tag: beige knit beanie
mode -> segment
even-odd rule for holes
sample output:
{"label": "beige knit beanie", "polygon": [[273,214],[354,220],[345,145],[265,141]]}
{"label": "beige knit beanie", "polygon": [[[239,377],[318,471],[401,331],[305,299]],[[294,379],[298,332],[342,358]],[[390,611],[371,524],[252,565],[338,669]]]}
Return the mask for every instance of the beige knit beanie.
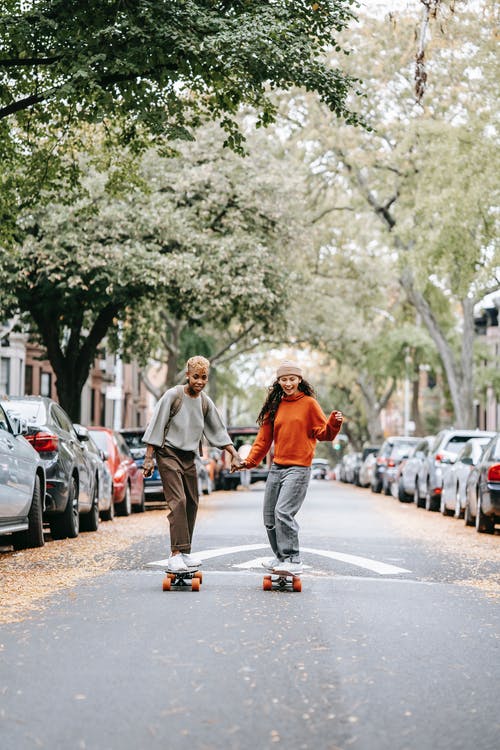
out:
{"label": "beige knit beanie", "polygon": [[277,379],[283,376],[288,375],[294,375],[302,377],[302,370],[298,364],[288,360],[284,360],[277,368],[276,375]]}

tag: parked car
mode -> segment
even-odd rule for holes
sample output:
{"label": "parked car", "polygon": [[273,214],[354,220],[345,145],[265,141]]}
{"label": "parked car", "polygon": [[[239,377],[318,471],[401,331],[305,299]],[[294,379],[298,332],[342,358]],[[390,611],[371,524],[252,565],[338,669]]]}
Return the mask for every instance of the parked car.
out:
{"label": "parked car", "polygon": [[354,465],[353,470],[353,483],[357,486],[368,486],[369,480],[368,483],[363,475],[364,484],[362,484],[361,479],[362,469],[365,462],[368,456],[375,454],[379,450],[380,446],[365,446],[361,452],[357,454],[357,458]]}
{"label": "parked car", "polygon": [[145,499],[143,474],[136,462],[133,458],[129,448],[122,435],[118,432],[108,428],[90,426],[88,428],[94,440],[100,449],[104,452],[112,478],[113,498],[116,514],[126,516],[130,515],[132,509],[138,512],[143,512],[145,508]]}
{"label": "parked car", "polygon": [[466,489],[465,521],[466,525],[475,525],[477,532],[493,533],[495,525],[500,523],[500,433],[495,433],[495,435],[487,445],[479,462],[472,470],[468,479]]}
{"label": "parked car", "polygon": [[392,494],[402,502],[412,502],[415,498],[416,481],[419,468],[421,464],[427,455],[436,436],[427,436],[420,438],[410,451],[407,457],[400,463],[396,477],[393,483]]}
{"label": "parked car", "polygon": [[311,468],[311,478],[324,480],[327,479],[329,470],[329,463],[327,459],[319,458],[313,458]]}
{"label": "parked car", "polygon": [[[128,446],[132,456],[138,467],[142,470],[146,450],[146,446],[142,439],[145,431],[144,428],[125,428],[119,431]],[[149,477],[144,478],[144,490],[146,502],[164,502],[164,496],[161,478],[158,468],[155,461],[153,474]]]}
{"label": "parked car", "polygon": [[209,475],[208,464],[208,459],[203,459],[200,455],[195,455],[195,461],[198,479],[198,491],[200,495],[202,494],[209,495],[212,491],[212,483]]}
{"label": "parked car", "polygon": [[41,547],[44,543],[43,520],[43,503],[46,485],[45,470],[39,455],[25,438],[27,427],[25,420],[10,418],[4,408],[0,405],[0,535],[7,534],[16,551],[30,547]]}
{"label": "parked car", "polygon": [[114,516],[114,508],[112,492],[112,477],[107,462],[104,457],[104,452],[98,447],[87,428],[78,424],[74,424],[75,430],[80,441],[92,465],[95,478],[95,490],[98,500],[98,511],[101,519],[105,521],[113,520]]}
{"label": "parked car", "polygon": [[372,479],[373,474],[376,463],[376,454],[381,446],[377,446],[373,451],[368,454],[362,463],[359,470],[359,485],[362,487],[368,487],[371,485]]}
{"label": "parked car", "polygon": [[26,421],[28,430],[25,437],[39,454],[45,469],[46,477],[46,492],[43,502],[43,516],[50,526],[51,534],[54,539],[75,538],[81,530],[96,531],[98,526],[97,499],[94,490],[95,484],[92,465],[79,440],[70,418],[60,405],[48,397],[36,396],[12,397],[2,403],[9,415]]}
{"label": "parked car", "polygon": [[455,462],[452,465],[444,478],[441,499],[440,510],[443,515],[453,515],[457,518],[462,518],[465,512],[466,498],[466,489],[467,481],[472,470],[479,462],[486,446],[492,438],[485,436],[478,438],[474,438],[467,441],[457,455]]}
{"label": "parked car", "polygon": [[427,510],[438,511],[440,507],[440,499],[445,475],[462,447],[470,439],[487,435],[491,437],[495,434],[477,430],[458,430],[451,428],[442,430],[437,434],[429,452],[419,468],[416,484],[415,499],[419,508],[424,505]]}
{"label": "parked car", "polygon": [[383,491],[386,494],[390,494],[390,484],[396,473],[397,467],[402,458],[407,456],[412,447],[418,442],[418,438],[405,436],[390,436],[382,444],[376,456],[376,461],[371,482],[371,488],[374,493],[379,493]]}
{"label": "parked car", "polygon": [[[220,452],[219,464],[215,470],[216,480],[215,489],[229,490],[237,488],[241,482],[240,472],[236,471],[231,474],[230,469],[230,455],[225,451]],[[253,444],[258,432],[257,426],[239,427],[229,426],[228,433],[237,451],[245,443]],[[251,484],[261,481],[266,481],[268,476],[271,462],[271,452],[269,452],[265,459],[257,466],[250,470],[250,480]]]}

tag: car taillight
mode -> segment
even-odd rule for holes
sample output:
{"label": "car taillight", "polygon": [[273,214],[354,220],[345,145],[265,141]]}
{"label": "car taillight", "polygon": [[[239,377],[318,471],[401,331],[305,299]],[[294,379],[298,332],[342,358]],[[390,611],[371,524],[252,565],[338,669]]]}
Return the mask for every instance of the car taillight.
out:
{"label": "car taillight", "polygon": [[443,455],[441,454],[436,454],[435,459],[436,463],[438,463],[442,461],[443,459]]}
{"label": "car taillight", "polygon": [[119,466],[114,475],[114,480],[118,482],[122,481],[125,477],[126,475],[126,471],[123,467]]}
{"label": "car taillight", "polygon": [[26,435],[26,438],[37,452],[42,453],[58,451],[58,436],[50,433],[38,432],[39,433]]}
{"label": "car taillight", "polygon": [[390,458],[387,462],[387,466],[390,467],[394,467],[396,464],[394,459]]}
{"label": "car taillight", "polygon": [[490,466],[487,473],[487,480],[489,481],[496,482],[500,482],[500,464],[495,464],[491,466]]}

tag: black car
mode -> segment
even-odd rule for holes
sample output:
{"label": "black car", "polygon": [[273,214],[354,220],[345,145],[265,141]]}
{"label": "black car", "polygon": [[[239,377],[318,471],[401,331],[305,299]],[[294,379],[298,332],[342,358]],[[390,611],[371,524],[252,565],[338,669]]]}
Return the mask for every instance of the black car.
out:
{"label": "black car", "polygon": [[26,421],[28,430],[25,436],[42,459],[46,476],[46,491],[43,501],[43,517],[50,525],[51,534],[54,539],[73,538],[77,536],[80,530],[80,513],[82,513],[81,530],[96,531],[98,522],[98,501],[92,468],[69,417],[59,404],[47,397],[29,396],[25,397],[10,397],[2,403],[9,415]]}
{"label": "black car", "polygon": [[[220,460],[215,473],[215,485],[216,489],[229,490],[236,489],[241,482],[240,471],[230,472],[230,455],[225,451],[221,452]],[[248,426],[238,427],[230,426],[227,431],[237,451],[240,451],[244,445],[248,453],[248,448],[252,445],[258,433],[258,427],[254,426]],[[250,470],[250,482],[251,484],[261,481],[266,481],[269,473],[270,463],[270,454],[257,466]]]}
{"label": "black car", "polygon": [[500,523],[500,432],[487,445],[478,464],[472,469],[467,482],[466,489],[465,521],[466,525],[475,525],[477,532],[494,533],[495,524]]}
{"label": "black car", "polygon": [[396,470],[398,465],[403,458],[408,456],[411,449],[419,440],[419,438],[400,436],[389,436],[383,443],[377,453],[376,461],[371,482],[371,488],[374,493],[379,493],[383,490],[385,494],[390,494],[390,484],[395,475]]}

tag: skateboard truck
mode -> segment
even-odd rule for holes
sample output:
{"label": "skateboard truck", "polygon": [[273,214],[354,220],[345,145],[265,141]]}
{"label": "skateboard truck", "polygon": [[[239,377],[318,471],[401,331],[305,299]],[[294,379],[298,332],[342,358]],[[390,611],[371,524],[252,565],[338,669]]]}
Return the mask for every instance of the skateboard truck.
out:
{"label": "skateboard truck", "polygon": [[272,573],[264,576],[263,583],[263,591],[269,591],[273,589],[283,590],[289,588],[290,588],[295,592],[301,592],[302,589],[300,576],[294,575],[284,572],[278,572],[276,573]]}
{"label": "skateboard truck", "polygon": [[169,591],[173,589],[191,588],[192,591],[199,591],[202,580],[202,575],[201,571],[193,570],[194,571],[176,572],[177,573],[167,571],[162,584],[163,591]]}

